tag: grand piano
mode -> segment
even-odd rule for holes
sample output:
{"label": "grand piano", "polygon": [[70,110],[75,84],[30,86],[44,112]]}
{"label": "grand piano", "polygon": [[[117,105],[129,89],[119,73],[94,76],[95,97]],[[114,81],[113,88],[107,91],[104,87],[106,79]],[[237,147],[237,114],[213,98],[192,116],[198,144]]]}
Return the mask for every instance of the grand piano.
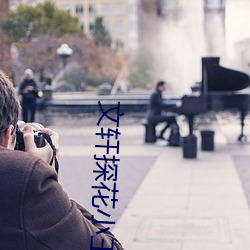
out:
{"label": "grand piano", "polygon": [[250,79],[248,75],[242,72],[226,68],[219,65],[220,57],[202,57],[202,81],[198,83],[192,88],[194,94],[182,96],[182,105],[175,109],[175,112],[185,115],[187,117],[189,125],[189,135],[192,135],[193,131],[194,119],[196,115],[210,111],[234,110],[240,113],[241,132],[237,139],[240,141],[246,140],[246,136],[244,134],[244,121],[249,109],[249,93],[243,93],[250,86]]}

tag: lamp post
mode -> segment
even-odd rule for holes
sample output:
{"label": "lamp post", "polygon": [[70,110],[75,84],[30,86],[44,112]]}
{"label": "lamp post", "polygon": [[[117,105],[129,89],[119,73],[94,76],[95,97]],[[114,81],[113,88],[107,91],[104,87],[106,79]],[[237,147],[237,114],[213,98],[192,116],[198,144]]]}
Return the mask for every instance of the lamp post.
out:
{"label": "lamp post", "polygon": [[57,54],[62,58],[63,64],[63,68],[65,68],[67,63],[67,60],[73,52],[72,48],[70,48],[68,44],[64,43],[57,49]]}

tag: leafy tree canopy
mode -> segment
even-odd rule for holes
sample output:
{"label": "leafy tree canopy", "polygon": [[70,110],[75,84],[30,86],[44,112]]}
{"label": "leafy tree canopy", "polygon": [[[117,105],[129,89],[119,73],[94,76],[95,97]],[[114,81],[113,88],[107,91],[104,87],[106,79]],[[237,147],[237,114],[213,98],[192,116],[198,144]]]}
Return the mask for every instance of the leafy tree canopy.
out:
{"label": "leafy tree canopy", "polygon": [[[16,56],[12,58],[13,60],[13,69],[15,76],[15,83],[19,84],[23,77],[23,73],[26,68],[31,68],[35,75],[36,79],[40,79],[42,81],[47,78],[59,80],[52,88],[57,88],[62,83],[63,85],[66,81],[68,85],[72,85],[75,80],[74,86],[67,86],[70,88],[75,88],[75,91],[80,89],[75,85],[80,84],[79,78],[88,85],[97,86],[101,83],[106,82],[113,83],[122,65],[120,60],[115,52],[104,46],[100,45],[97,46],[93,40],[88,38],[80,33],[72,34],[67,34],[61,37],[56,37],[54,34],[46,33],[37,35],[36,39],[32,39],[30,42],[20,41],[14,44],[13,49],[16,49]],[[57,55],[56,50],[63,43],[67,43],[74,50],[68,61],[67,66],[67,73],[59,75],[62,70],[62,59]],[[79,67],[72,67],[73,63],[78,65]],[[73,80],[69,82],[73,75],[75,75]]]}
{"label": "leafy tree canopy", "polygon": [[63,10],[58,9],[55,4],[47,0],[43,4],[39,4],[35,6],[31,6],[21,5],[14,11],[10,12],[5,20],[3,21],[2,26],[3,30],[9,35],[11,42],[15,42],[20,40],[24,38],[28,38],[32,35],[36,35],[40,33],[52,33],[58,36],[62,36],[68,33],[74,33],[80,31],[78,24],[78,19],[72,16],[67,12]]}
{"label": "leafy tree canopy", "polygon": [[108,31],[104,25],[103,22],[103,18],[101,17],[97,17],[95,20],[94,26],[92,32],[93,37],[96,44],[99,45],[103,45],[107,47],[110,47],[111,45],[111,37]]}

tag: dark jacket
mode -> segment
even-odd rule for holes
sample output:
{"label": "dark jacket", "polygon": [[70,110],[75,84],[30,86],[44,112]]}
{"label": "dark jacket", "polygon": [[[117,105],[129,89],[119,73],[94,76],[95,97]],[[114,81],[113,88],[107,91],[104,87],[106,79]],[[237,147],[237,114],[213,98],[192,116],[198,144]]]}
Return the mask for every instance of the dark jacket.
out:
{"label": "dark jacket", "polygon": [[[89,250],[90,246],[91,236],[93,236],[94,242],[93,246],[97,247],[101,247],[101,241],[104,240],[104,247],[111,248],[111,239],[115,237],[108,230],[96,236],[96,232],[106,227],[100,224],[91,222],[91,214],[85,209],[75,202],[70,200],[57,180],[57,175],[52,167],[35,157],[31,156],[24,152],[10,150],[0,147],[0,246],[0,250],[78,250]],[[123,249],[116,239],[114,241],[114,250]]]}
{"label": "dark jacket", "polygon": [[162,99],[162,95],[160,91],[159,90],[155,90],[157,91],[154,91],[150,98],[148,105],[148,107],[147,111],[148,117],[156,115],[160,115],[162,110],[162,108],[164,105]]}
{"label": "dark jacket", "polygon": [[[24,79],[20,86],[19,90],[19,94],[21,94],[23,98],[37,98],[38,96],[38,88],[36,82],[32,79]],[[33,88],[34,89],[28,92],[29,93],[24,93],[24,89],[29,86],[32,86]]]}
{"label": "dark jacket", "polygon": [[171,107],[171,105],[164,103],[162,97],[162,92],[158,90],[155,90],[152,94],[149,100],[149,102],[147,108],[147,117],[148,121],[154,121],[156,117],[162,116],[161,115],[163,108],[165,111]]}

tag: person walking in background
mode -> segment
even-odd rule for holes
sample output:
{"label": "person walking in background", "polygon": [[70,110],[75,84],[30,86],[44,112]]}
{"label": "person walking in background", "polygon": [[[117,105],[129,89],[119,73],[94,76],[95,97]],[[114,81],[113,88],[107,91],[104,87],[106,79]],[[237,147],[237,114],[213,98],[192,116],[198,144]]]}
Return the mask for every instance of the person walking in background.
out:
{"label": "person walking in background", "polygon": [[156,138],[159,139],[165,140],[164,135],[165,131],[173,124],[177,125],[178,126],[174,115],[162,115],[162,109],[165,108],[169,108],[169,105],[163,103],[162,97],[162,93],[166,88],[166,82],[162,81],[158,81],[156,85],[155,90],[151,96],[148,104],[147,111],[147,119],[148,123],[151,123],[157,125],[158,123],[165,122],[166,126],[162,129],[160,133]]}
{"label": "person walking in background", "polygon": [[33,73],[31,69],[26,69],[24,73],[24,78],[21,84],[19,89],[19,93],[22,97],[22,103],[21,101],[22,107],[22,117],[24,122],[34,122],[35,120],[36,106],[36,100],[38,96],[38,88],[33,76]]}

